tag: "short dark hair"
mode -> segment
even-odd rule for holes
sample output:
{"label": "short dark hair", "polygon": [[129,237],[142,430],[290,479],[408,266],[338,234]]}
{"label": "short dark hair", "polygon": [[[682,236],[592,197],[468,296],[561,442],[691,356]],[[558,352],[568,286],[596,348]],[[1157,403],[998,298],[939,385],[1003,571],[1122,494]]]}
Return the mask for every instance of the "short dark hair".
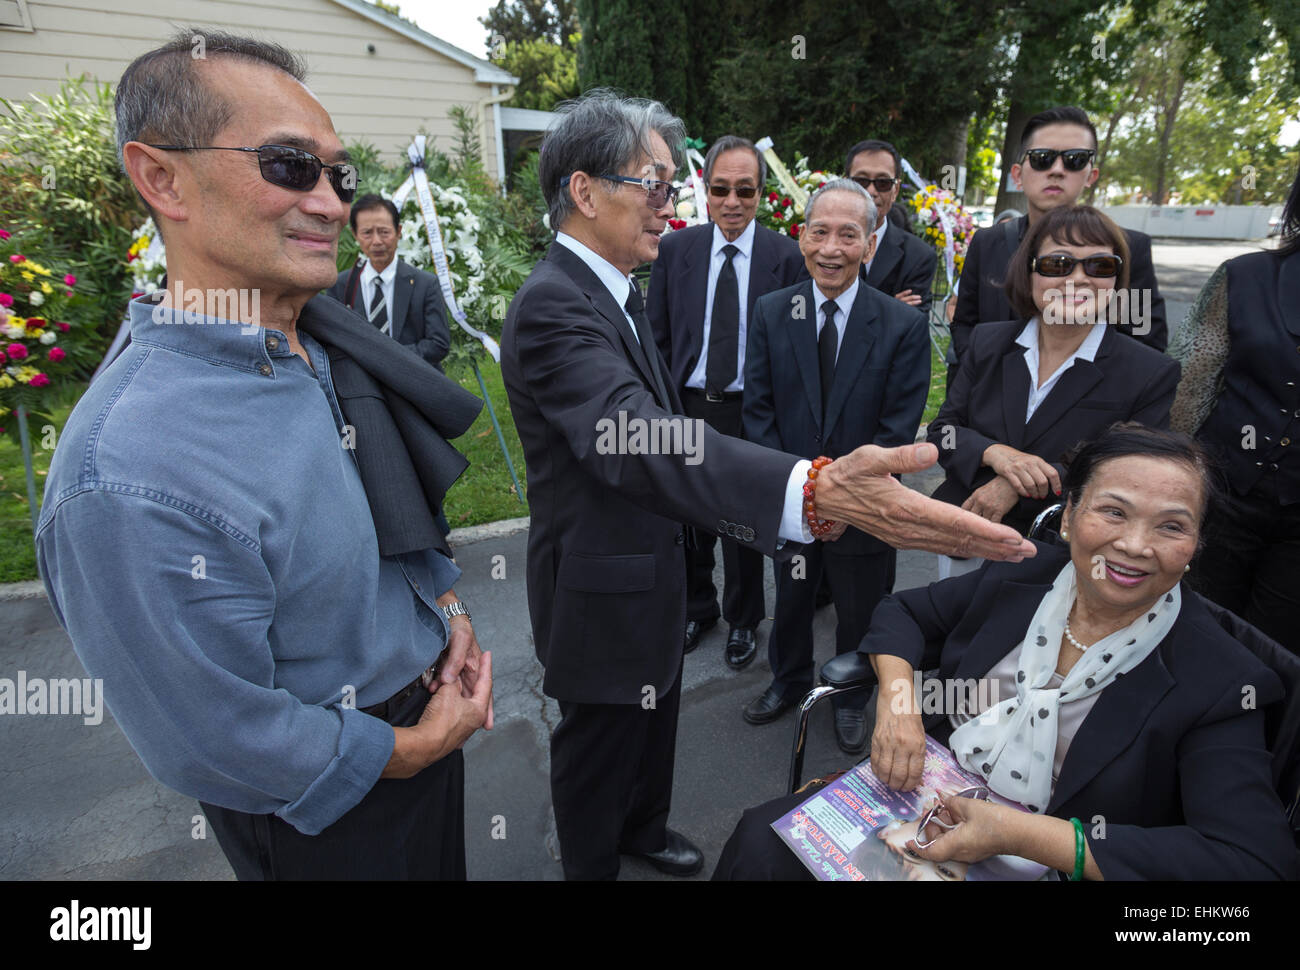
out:
{"label": "short dark hair", "polygon": [[1016,161],[1023,161],[1025,154],[1031,146],[1031,138],[1037,130],[1052,124],[1070,124],[1085,128],[1090,134],[1094,151],[1098,146],[1097,132],[1087,113],[1083,109],[1073,106],[1060,106],[1051,108],[1034,115],[1026,121],[1022,133],[1020,146]]}
{"label": "short dark hair", "polygon": [[894,145],[886,141],[875,139],[867,139],[856,144],[847,152],[844,169],[845,177],[850,174],[854,158],[859,154],[866,152],[876,152],[881,151],[888,152],[894,159],[895,178],[901,179],[902,175],[901,156]]}
{"label": "short dark hair", "polygon": [[753,153],[758,165],[758,178],[757,187],[761,190],[766,183],[767,173],[766,161],[753,142],[741,136],[733,135],[724,135],[714,142],[705,157],[703,171],[703,177],[707,186],[711,181],[712,171],[718,157],[725,152],[737,149],[747,149]]}
{"label": "short dark hair", "polygon": [[1130,277],[1130,254],[1126,234],[1109,218],[1091,205],[1055,206],[1030,227],[1010,261],[1004,286],[1007,298],[1016,317],[1029,320],[1040,312],[1033,299],[1032,262],[1045,240],[1052,239],[1061,244],[1076,246],[1096,245],[1108,247],[1124,261],[1116,285],[1116,289],[1127,289]]}
{"label": "short dark hair", "polygon": [[1300,250],[1300,171],[1298,171],[1283,211],[1280,228],[1281,238],[1278,250],[1275,252],[1280,256],[1287,256]]}
{"label": "short dark hair", "polygon": [[[1062,491],[1069,500],[1072,510],[1077,510],[1083,493],[1098,467],[1106,461],[1129,456],[1143,456],[1164,459],[1180,463],[1195,470],[1201,478],[1203,500],[1198,526],[1203,526],[1209,513],[1220,506],[1227,494],[1223,467],[1200,442],[1185,433],[1155,428],[1136,422],[1116,422],[1092,440],[1080,443],[1063,457],[1067,466]],[[1200,529],[1202,543],[1205,529]]]}
{"label": "short dark hair", "polygon": [[400,218],[398,210],[392,201],[374,193],[368,193],[358,198],[353,204],[350,211],[349,220],[350,226],[354,234],[356,233],[357,217],[360,212],[375,209],[386,209],[392,218],[394,229],[400,233]]}

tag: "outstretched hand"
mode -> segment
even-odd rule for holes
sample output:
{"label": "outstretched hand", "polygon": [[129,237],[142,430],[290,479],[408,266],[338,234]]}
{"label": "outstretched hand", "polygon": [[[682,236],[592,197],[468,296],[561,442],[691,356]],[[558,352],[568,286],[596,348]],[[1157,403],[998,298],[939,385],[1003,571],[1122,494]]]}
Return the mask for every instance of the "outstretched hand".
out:
{"label": "outstretched hand", "polygon": [[978,557],[998,561],[1020,561],[1035,555],[1034,545],[1010,527],[999,525],[949,504],[931,499],[897,481],[892,475],[925,470],[938,460],[938,449],[929,443],[888,449],[866,444],[825,467],[820,473],[815,498],[818,517],[849,523],[899,549],[921,549],[963,558]]}

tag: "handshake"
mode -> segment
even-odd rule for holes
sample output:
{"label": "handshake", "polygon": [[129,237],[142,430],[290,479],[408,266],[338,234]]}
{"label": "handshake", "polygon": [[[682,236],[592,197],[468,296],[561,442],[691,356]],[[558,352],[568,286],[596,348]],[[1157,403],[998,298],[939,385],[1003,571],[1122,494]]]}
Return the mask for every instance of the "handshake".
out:
{"label": "handshake", "polygon": [[925,470],[937,461],[938,451],[933,444],[918,444],[889,449],[866,444],[820,470],[815,492],[815,510],[819,518],[854,526],[899,549],[921,549],[962,558],[979,557],[999,561],[1018,561],[1035,556],[1034,545],[1009,527],[1000,525],[953,505],[932,499],[902,485],[893,475]]}

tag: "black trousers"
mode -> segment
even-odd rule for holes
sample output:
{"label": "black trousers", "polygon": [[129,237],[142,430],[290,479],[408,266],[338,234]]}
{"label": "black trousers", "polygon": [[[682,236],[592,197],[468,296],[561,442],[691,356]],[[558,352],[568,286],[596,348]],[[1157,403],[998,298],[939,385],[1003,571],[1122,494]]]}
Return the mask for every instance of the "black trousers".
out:
{"label": "black trousers", "polygon": [[667,822],[671,800],[680,691],[680,671],[670,690],[654,698],[654,706],[580,703],[559,700],[562,717],[551,738],[551,790],[564,871],[566,880],[616,880],[620,866],[620,851],[635,854],[661,851],[667,844]]}
{"label": "black trousers", "polygon": [[824,785],[814,785],[804,792],[783,796],[746,810],[723,849],[711,880],[815,881],[813,876],[771,827],[771,823],[796,808]]}
{"label": "black trousers", "polygon": [[[864,555],[845,555],[835,550],[835,543],[814,542],[803,548],[802,578],[795,578],[797,558],[778,565],[775,619],[768,645],[769,661],[773,674],[773,686],[785,699],[796,702],[813,687],[815,673],[814,665],[813,622],[816,593],[824,574],[829,583],[836,612],[836,655],[856,650],[867,632],[872,614],[880,601],[893,586],[897,554],[892,550]],[[865,691],[832,701],[839,708],[863,709],[867,698]]]}
{"label": "black trousers", "polygon": [[[716,620],[719,615],[716,587],[713,582],[715,563],[715,543],[721,542],[724,570],[724,589],[721,615],[730,627],[755,629],[766,615],[764,591],[764,556],[755,550],[742,546],[733,539],[716,537],[697,530],[697,547],[687,554],[687,619],[701,621]],[[742,400],[738,398],[709,403],[703,395],[684,388],[681,396],[687,417],[703,420],[715,430],[723,434],[743,438]]]}
{"label": "black trousers", "polygon": [[1196,591],[1246,620],[1296,654],[1300,654],[1300,625],[1295,621],[1300,612],[1300,502],[1285,506],[1279,504],[1275,479],[1269,473],[1245,497],[1232,493],[1224,508],[1207,522],[1206,543],[1188,578]]}
{"label": "black trousers", "polygon": [[[239,880],[466,880],[464,829],[464,762],[459,750],[408,779],[381,779],[359,803],[316,836],[306,836],[274,814],[251,814],[204,803],[198,803]],[[389,720],[396,727],[416,724],[430,695],[417,690]]]}

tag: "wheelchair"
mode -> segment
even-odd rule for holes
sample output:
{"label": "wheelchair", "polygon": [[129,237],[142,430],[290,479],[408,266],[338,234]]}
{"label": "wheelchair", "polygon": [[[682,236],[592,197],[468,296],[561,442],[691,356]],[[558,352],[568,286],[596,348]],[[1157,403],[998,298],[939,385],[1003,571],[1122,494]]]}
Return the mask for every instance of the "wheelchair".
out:
{"label": "wheelchair", "polygon": [[[1300,659],[1235,614],[1202,597],[1201,601],[1220,625],[1278,675],[1285,689],[1284,699],[1265,709],[1265,740],[1272,757],[1273,784],[1285,809],[1296,845],[1300,848]],[[875,674],[866,654],[855,652],[837,656],[823,665],[819,673],[819,683],[803,699],[797,707],[796,729],[788,776],[788,792],[792,794],[800,789],[810,716],[815,706],[827,698],[871,689],[876,686]],[[1040,513],[1027,532],[1028,538],[1044,541],[1059,540],[1056,530],[1064,507],[1058,502]]]}

